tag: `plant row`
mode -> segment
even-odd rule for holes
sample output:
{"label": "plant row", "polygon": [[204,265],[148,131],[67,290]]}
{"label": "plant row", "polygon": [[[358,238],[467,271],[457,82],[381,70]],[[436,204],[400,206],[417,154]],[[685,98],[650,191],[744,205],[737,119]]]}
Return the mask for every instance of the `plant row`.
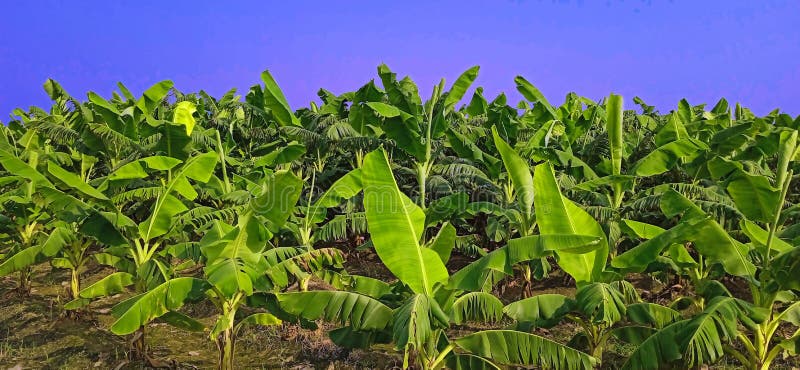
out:
{"label": "plant row", "polygon": [[[217,99],[204,92],[185,94],[163,80],[136,98],[122,83],[110,101],[90,91],[85,101],[72,97],[52,79],[43,85],[53,102],[51,109],[18,109],[0,136],[0,276],[16,275],[20,295],[30,291],[32,270],[43,264],[70,271],[68,312],[90,312],[96,300],[113,301],[111,333],[131,336],[131,360],[151,362],[146,339],[147,325],[155,320],[206,336],[219,348],[219,369],[233,369],[236,337],[242,326],[290,324],[313,330],[323,321],[335,327],[329,338],[340,347],[368,349],[375,344],[390,344],[403,354],[403,367],[468,369],[522,366],[559,369],[599,368],[612,341],[634,347],[622,369],[707,366],[725,359],[751,369],[765,369],[800,352],[800,199],[797,180],[800,119],[776,111],[761,117],[722,99],[711,109],[682,100],[676,109],[664,115],[635,97],[636,110],[624,110],[622,97],[612,94],[598,102],[570,93],[561,105],[552,105],[527,79],[516,77],[516,87],[525,99],[512,107],[503,93],[489,102],[479,86],[465,104],[461,104],[478,75],[478,66],[465,71],[448,89],[443,79],[424,102],[414,82],[380,65],[377,77],[357,90],[337,95],[322,88],[319,103],[293,112],[268,70],[243,99],[232,90]],[[373,250],[392,279],[348,273],[347,255]],[[662,281],[680,289],[677,299],[658,297],[629,282],[634,278]],[[209,301],[216,309],[215,322],[208,327],[181,309],[187,302]],[[534,332],[569,324],[578,329],[567,344]],[[537,293],[538,281],[566,281],[575,294]],[[109,273],[89,284],[83,275],[93,265]],[[505,288],[522,286],[512,294]]]}

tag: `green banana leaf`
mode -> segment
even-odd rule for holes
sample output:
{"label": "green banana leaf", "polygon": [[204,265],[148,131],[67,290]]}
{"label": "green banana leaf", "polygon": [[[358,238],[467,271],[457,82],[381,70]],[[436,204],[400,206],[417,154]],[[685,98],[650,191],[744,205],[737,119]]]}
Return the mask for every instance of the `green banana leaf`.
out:
{"label": "green banana leaf", "polygon": [[376,251],[387,268],[404,283],[417,293],[432,294],[435,283],[445,283],[449,275],[439,255],[433,250],[420,246],[425,218],[425,213],[407,197],[400,192],[395,181],[385,152],[380,149],[365,155],[362,171],[362,179],[364,187],[364,204],[369,232]]}
{"label": "green banana leaf", "polygon": [[562,195],[556,181],[552,165],[548,162],[536,166],[534,172],[535,208],[540,234],[547,235],[555,234],[570,235],[591,235],[600,239],[600,245],[597,249],[583,253],[560,253],[556,251],[559,266],[579,283],[589,282],[598,280],[604,270],[608,253],[607,238],[601,226],[589,214],[574,203]]}
{"label": "green banana leaf", "polygon": [[508,330],[489,330],[477,332],[457,339],[453,342],[462,349],[479,356],[491,359],[495,363],[512,366],[535,366],[545,368],[554,368],[572,370],[592,369],[597,362],[592,356],[558,343],[533,334]]}
{"label": "green banana leaf", "polygon": [[275,294],[283,310],[291,314],[310,320],[322,319],[329,322],[335,322],[341,325],[349,325],[355,330],[383,330],[391,323],[392,315],[392,310],[381,302],[373,298],[353,292],[337,291],[311,291],[307,292],[293,292]]}
{"label": "green banana leaf", "polygon": [[169,280],[145,293],[133,297],[118,304],[112,311],[117,318],[110,328],[113,333],[119,335],[131,334],[144,325],[170,311],[180,308],[186,301],[200,298],[209,287],[208,283],[199,279],[188,277],[182,277]]}

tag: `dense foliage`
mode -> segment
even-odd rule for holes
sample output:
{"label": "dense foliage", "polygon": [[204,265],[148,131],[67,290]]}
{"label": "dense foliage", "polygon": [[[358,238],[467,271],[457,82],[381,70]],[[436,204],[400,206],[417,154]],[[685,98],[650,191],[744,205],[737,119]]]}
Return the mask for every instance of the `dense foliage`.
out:
{"label": "dense foliage", "polygon": [[[613,94],[599,103],[570,93],[561,106],[551,105],[530,82],[519,76],[514,81],[525,100],[512,107],[504,94],[489,102],[478,87],[469,99],[464,98],[478,74],[477,66],[466,71],[447,89],[444,80],[433,87],[430,99],[423,101],[414,82],[378,66],[379,84],[371,81],[356,91],[339,95],[320,89],[321,102],[293,112],[269,71],[242,99],[232,90],[217,100],[204,92],[184,94],[164,80],[137,97],[122,85],[109,101],[91,91],[84,102],[67,94],[54,80],[43,85],[54,103],[50,109],[18,110],[0,135],[0,238],[0,276],[18,276],[19,295],[30,290],[30,269],[42,264],[71,271],[66,311],[86,312],[98,298],[118,296],[110,332],[131,336],[131,358],[150,361],[144,334],[154,319],[206,336],[220,348],[219,368],[233,369],[236,335],[243,325],[296,324],[311,330],[322,320],[338,326],[329,336],[338,346],[364,348],[388,342],[404,354],[404,366],[430,369],[522,366],[561,369],[586,369],[600,366],[610,341],[629,343],[634,350],[622,368],[692,367],[716,363],[724,356],[749,369],[767,369],[776,359],[800,353],[800,194],[797,181],[800,119],[776,111],[762,117],[722,99],[711,109],[682,100],[676,110],[664,115],[635,97],[636,110],[624,110],[622,97]],[[374,251],[394,279],[348,273],[346,257],[353,249]],[[678,299],[657,299],[629,281],[642,276],[682,286]],[[186,302],[209,300],[218,311],[216,323],[209,328],[181,311]],[[568,344],[535,333],[567,323],[580,328]],[[536,292],[536,281],[561,280],[576,288],[574,295]],[[109,275],[87,286],[81,276],[90,264],[108,266]],[[516,294],[505,292],[514,282],[523,286]]]}

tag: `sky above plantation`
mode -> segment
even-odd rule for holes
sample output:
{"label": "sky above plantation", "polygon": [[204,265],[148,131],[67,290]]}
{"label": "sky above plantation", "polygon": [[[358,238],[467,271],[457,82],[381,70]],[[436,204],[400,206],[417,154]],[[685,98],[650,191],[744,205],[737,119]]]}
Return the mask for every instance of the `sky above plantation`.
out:
{"label": "sky above plantation", "polygon": [[637,95],[666,113],[684,96],[691,104],[714,103],[721,97],[746,105],[761,115],[777,107],[796,116],[800,110],[800,1],[705,0],[489,1],[352,1],[337,3],[325,1],[144,1],[7,1],[0,6],[0,121],[6,122],[12,109],[50,103],[41,85],[49,77],[58,80],[69,93],[84,100],[89,89],[108,97],[120,80],[136,94],[158,81],[170,78],[181,91],[205,90],[218,97],[233,86],[244,96],[250,86],[260,82],[259,73],[268,67],[282,88],[293,110],[308,105],[320,87],[339,93],[354,90],[377,76],[376,67],[383,61],[400,75],[408,75],[419,85],[425,98],[440,77],[452,82],[464,69],[477,64],[482,68],[475,86],[484,86],[487,99],[506,91],[513,105],[521,98],[514,88],[513,76],[522,75],[539,88],[552,103],[560,103],[569,91],[597,100],[612,91],[624,95],[626,107],[633,107],[632,98]]}

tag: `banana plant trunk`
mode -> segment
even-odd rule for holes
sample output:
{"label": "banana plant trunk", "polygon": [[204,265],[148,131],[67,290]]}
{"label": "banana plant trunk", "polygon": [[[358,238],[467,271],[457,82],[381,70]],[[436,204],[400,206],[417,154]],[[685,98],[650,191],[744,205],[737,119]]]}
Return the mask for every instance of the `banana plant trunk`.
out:
{"label": "banana plant trunk", "polygon": [[30,286],[30,278],[31,272],[30,267],[25,267],[19,271],[19,290],[21,294],[26,295],[30,292],[31,287]]}
{"label": "banana plant trunk", "polygon": [[524,280],[523,284],[522,297],[523,299],[532,297],[533,295],[532,271],[531,264],[527,263],[523,265],[523,276]]}
{"label": "banana plant trunk", "polygon": [[131,350],[129,355],[129,359],[133,362],[147,363],[149,359],[145,338],[145,328],[146,327],[142,326],[134,332],[131,342]]}
{"label": "banana plant trunk", "polygon": [[426,208],[426,192],[427,180],[430,170],[430,162],[425,162],[423,163],[417,163],[417,177],[419,189],[419,198],[418,203],[419,207],[425,210]]}
{"label": "banana plant trunk", "polygon": [[234,370],[234,344],[233,328],[228,328],[219,335],[216,342],[219,352],[219,357],[218,370]]}
{"label": "banana plant trunk", "polygon": [[596,368],[600,368],[602,364],[603,355],[604,351],[604,344],[602,343],[592,343],[591,346],[591,354],[597,361]]}
{"label": "banana plant trunk", "polygon": [[70,292],[72,300],[73,299],[77,299],[80,289],[80,284],[79,275],[80,275],[77,268],[71,270]]}

